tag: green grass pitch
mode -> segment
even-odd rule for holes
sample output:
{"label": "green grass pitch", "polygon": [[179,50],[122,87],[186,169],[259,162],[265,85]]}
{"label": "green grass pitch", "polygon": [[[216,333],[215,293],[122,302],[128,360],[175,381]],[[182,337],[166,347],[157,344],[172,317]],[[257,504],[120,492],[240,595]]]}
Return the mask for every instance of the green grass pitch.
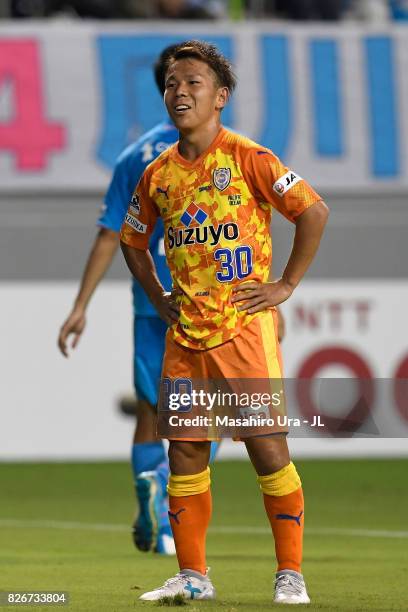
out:
{"label": "green grass pitch", "polygon": [[[64,590],[70,593],[70,605],[58,609],[85,612],[117,612],[158,609],[157,604],[137,601],[141,593],[159,585],[177,571],[175,559],[139,552],[133,548],[128,527],[133,522],[134,502],[129,465],[122,463],[73,464],[5,464],[0,464],[0,591]],[[312,601],[309,610],[370,611],[408,610],[408,460],[352,460],[348,461],[296,461],[303,480],[306,499],[306,527],[303,569]],[[272,608],[272,586],[275,567],[272,537],[269,532],[261,498],[252,469],[247,462],[218,462],[212,468],[214,510],[208,541],[208,560],[218,599],[214,602],[190,602],[183,609],[188,611],[256,612]],[[55,610],[56,606],[36,606],[36,610]]]}

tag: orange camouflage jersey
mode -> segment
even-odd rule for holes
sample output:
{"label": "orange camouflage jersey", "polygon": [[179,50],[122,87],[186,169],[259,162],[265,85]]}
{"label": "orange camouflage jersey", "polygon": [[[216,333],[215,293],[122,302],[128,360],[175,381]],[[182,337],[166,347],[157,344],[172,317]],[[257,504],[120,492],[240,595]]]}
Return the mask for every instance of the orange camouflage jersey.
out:
{"label": "orange camouflage jersey", "polygon": [[158,216],[162,217],[165,230],[165,251],[174,286],[181,289],[179,322],[172,327],[175,340],[186,347],[202,350],[217,346],[238,335],[245,326],[258,315],[238,311],[235,304],[231,303],[231,292],[235,286],[248,281],[267,282],[272,259],[272,246],[270,232],[272,206],[292,222],[306,209],[321,198],[303,179],[283,165],[272,152],[247,138],[222,128],[208,149],[193,162],[189,162],[179,154],[177,143],[164,152],[147,167],[136,188],[121,230],[121,240],[128,245],[146,251]]}

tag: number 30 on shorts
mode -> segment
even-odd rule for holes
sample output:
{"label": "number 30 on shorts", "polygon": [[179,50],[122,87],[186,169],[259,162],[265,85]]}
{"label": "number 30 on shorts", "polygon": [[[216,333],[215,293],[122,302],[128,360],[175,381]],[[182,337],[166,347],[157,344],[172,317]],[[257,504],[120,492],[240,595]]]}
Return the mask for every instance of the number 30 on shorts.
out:
{"label": "number 30 on shorts", "polygon": [[252,250],[250,246],[244,246],[246,245],[237,247],[233,250],[226,248],[217,249],[214,253],[214,259],[220,262],[220,271],[216,272],[216,277],[219,282],[230,282],[235,278],[242,279],[248,276],[252,271],[253,266],[252,261]]}

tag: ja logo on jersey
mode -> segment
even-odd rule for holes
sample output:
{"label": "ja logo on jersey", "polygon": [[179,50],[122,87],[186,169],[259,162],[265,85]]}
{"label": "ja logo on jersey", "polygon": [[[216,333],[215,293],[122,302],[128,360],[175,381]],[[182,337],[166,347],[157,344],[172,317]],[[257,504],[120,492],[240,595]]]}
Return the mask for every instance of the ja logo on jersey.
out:
{"label": "ja logo on jersey", "polygon": [[226,189],[230,183],[231,179],[231,172],[230,168],[220,168],[213,171],[212,179],[215,186],[218,190],[222,191]]}
{"label": "ja logo on jersey", "polygon": [[289,190],[299,182],[303,179],[291,170],[289,170],[286,174],[281,177],[274,183],[273,188],[276,193],[281,197]]}

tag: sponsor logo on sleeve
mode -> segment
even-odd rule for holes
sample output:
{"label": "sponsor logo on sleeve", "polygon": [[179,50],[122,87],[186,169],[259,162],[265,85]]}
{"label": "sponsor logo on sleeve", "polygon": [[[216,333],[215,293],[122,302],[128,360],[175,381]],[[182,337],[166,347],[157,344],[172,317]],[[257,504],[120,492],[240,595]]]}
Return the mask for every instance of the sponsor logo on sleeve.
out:
{"label": "sponsor logo on sleeve", "polygon": [[289,190],[300,181],[302,180],[302,177],[290,170],[276,181],[273,186],[273,190],[281,197]]}
{"label": "sponsor logo on sleeve", "polygon": [[136,214],[134,215],[139,215],[141,210],[139,196],[135,193],[132,197],[129,208],[130,208],[131,213]]}
{"label": "sponsor logo on sleeve", "polygon": [[125,217],[125,223],[129,225],[131,227],[136,231],[140,233],[145,234],[147,230],[147,225],[142,223],[136,218],[132,215],[128,213],[127,213]]}

